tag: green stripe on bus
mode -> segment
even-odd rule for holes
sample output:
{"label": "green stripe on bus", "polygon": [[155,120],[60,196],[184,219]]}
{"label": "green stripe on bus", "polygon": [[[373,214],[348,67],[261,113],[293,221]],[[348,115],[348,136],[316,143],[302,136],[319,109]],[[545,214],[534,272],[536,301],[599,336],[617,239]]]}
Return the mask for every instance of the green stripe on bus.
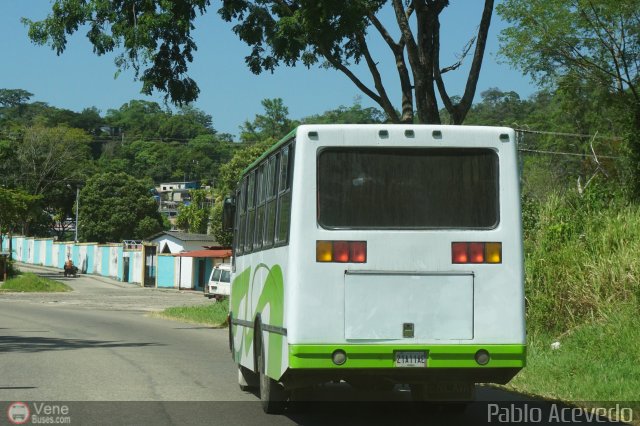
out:
{"label": "green stripe on bus", "polygon": [[[360,368],[394,368],[394,351],[427,351],[427,368],[479,368],[524,367],[526,363],[526,345],[429,345],[289,345],[289,368],[294,369]],[[331,355],[337,348],[345,351],[347,355],[347,360],[345,364],[338,366],[331,361]],[[484,366],[478,365],[474,358],[475,353],[481,349],[487,350],[490,355],[490,362]]]}
{"label": "green stripe on bus", "polygon": [[[258,313],[262,313],[266,306],[269,305],[269,320],[265,324],[282,328],[284,324],[284,287],[282,271],[280,265],[275,265],[270,268],[265,264],[259,264],[251,275],[251,268],[247,268],[234,279],[232,293],[232,312],[238,312],[237,316],[253,322]],[[267,368],[267,375],[276,378],[280,377],[282,358],[283,335],[274,333],[266,333],[268,341]],[[247,297],[250,289],[256,285],[255,280],[261,269],[266,269],[268,272],[260,295],[257,302],[255,311],[250,313],[246,311],[249,307],[249,299],[244,302],[245,311],[243,314],[239,314],[241,300]],[[237,363],[244,349],[244,356],[248,355],[254,336],[254,329],[246,327],[239,328],[235,325],[234,334],[240,330],[244,335],[235,357]]]}

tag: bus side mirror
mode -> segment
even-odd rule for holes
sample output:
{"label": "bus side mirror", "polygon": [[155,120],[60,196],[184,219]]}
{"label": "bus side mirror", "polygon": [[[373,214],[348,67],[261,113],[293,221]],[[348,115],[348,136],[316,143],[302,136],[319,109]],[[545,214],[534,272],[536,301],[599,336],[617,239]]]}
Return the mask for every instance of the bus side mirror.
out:
{"label": "bus side mirror", "polygon": [[235,208],[236,208],[235,203],[235,197],[226,197],[223,203],[222,222],[222,226],[223,230],[228,232],[232,232],[234,228]]}

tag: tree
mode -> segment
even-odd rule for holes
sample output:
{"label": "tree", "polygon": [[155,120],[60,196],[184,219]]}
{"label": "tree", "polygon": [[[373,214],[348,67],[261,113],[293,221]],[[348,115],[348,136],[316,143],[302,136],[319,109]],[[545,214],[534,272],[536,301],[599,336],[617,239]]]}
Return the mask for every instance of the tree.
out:
{"label": "tree", "polygon": [[[462,123],[472,103],[482,63],[488,31],[493,11],[494,0],[485,0],[477,35],[465,46],[459,62],[440,68],[440,14],[449,4],[449,0],[364,0],[342,1],[290,0],[224,0],[218,12],[224,20],[235,23],[234,32],[252,48],[252,53],[245,59],[252,72],[272,71],[281,64],[292,66],[301,63],[308,67],[321,62],[343,73],[366,95],[378,104],[392,122],[414,122],[414,105],[420,123],[440,123],[436,89],[455,124]],[[38,22],[22,19],[29,27],[29,37],[37,44],[49,44],[59,55],[66,49],[67,35],[88,24],[87,36],[99,56],[124,45],[124,52],[118,57],[117,65],[120,69],[132,66],[143,83],[142,92],[148,94],[154,89],[165,92],[172,101],[179,104],[193,101],[198,96],[198,86],[186,73],[196,46],[191,34],[195,17],[206,12],[211,0],[150,0],[143,2],[132,0],[109,2],[101,0],[56,0],[48,17]],[[382,80],[377,61],[370,52],[368,37],[373,31],[384,40],[396,66],[401,88],[401,113],[397,112]],[[458,68],[476,44],[464,94],[457,102],[447,92],[442,75]],[[400,37],[396,41],[380,19],[381,11],[388,3],[393,10]],[[374,83],[372,88],[355,74],[351,65],[364,61]],[[146,67],[140,76],[140,67]]]}
{"label": "tree", "polygon": [[640,198],[640,40],[638,36],[640,32],[640,0],[507,0],[497,7],[499,14],[512,25],[501,33],[501,53],[513,64],[532,76],[542,85],[558,87],[564,83],[573,85],[573,89],[592,86],[600,89],[600,98],[607,98],[619,104],[618,111],[628,110],[628,144],[632,194],[636,199]]}
{"label": "tree", "polygon": [[257,114],[252,122],[245,121],[244,125],[240,127],[242,141],[252,143],[269,139],[277,141],[291,131],[294,124],[288,117],[289,111],[280,97],[273,99],[263,99],[261,103],[265,111],[265,115]]}
{"label": "tree", "polygon": [[23,183],[23,187],[33,194],[43,194],[53,186],[81,180],[82,163],[89,159],[89,143],[91,139],[84,131],[63,126],[52,128],[37,126],[26,129],[22,142],[17,147],[17,159]]}
{"label": "tree", "polygon": [[[219,11],[225,20],[238,22],[233,31],[254,50],[245,60],[253,72],[272,71],[281,63],[292,65],[301,62],[308,67],[323,60],[329,66],[344,73],[362,92],[378,104],[392,122],[414,122],[414,100],[418,123],[439,123],[440,119],[436,93],[436,88],[455,124],[461,124],[472,103],[483,58],[486,40],[493,10],[493,0],[486,0],[477,34],[465,48],[460,62],[444,68],[440,68],[440,14],[449,4],[449,0],[411,1],[394,0],[390,1],[370,0],[318,2],[313,0],[269,1],[223,0],[223,8]],[[376,31],[386,43],[395,61],[402,94],[401,114],[397,113],[388,95],[375,59],[370,52],[367,37],[369,31]],[[464,94],[457,103],[448,95],[442,76],[446,72],[457,69],[475,42],[476,46]],[[386,3],[391,3],[401,35],[397,42],[378,16]],[[374,83],[373,88],[366,85],[349,67],[352,62],[357,63],[364,59]]]}
{"label": "tree", "polygon": [[481,101],[473,106],[467,117],[466,124],[472,124],[487,125],[494,126],[498,125],[511,126],[524,125],[529,118],[532,102],[520,98],[519,94],[513,91],[506,92],[494,87],[486,90],[481,93]]}
{"label": "tree", "polygon": [[15,107],[26,104],[30,99],[34,95],[26,90],[20,89],[0,89],[0,106],[5,107]]}
{"label": "tree", "polygon": [[79,225],[79,236],[82,241],[95,241],[100,243],[117,242],[127,239],[141,239],[162,230],[163,221],[158,211],[158,205],[151,195],[150,188],[152,184],[137,179],[124,173],[103,173],[95,175],[88,179],[86,185],[80,192]]}
{"label": "tree", "polygon": [[20,190],[13,190],[0,187],[0,247],[2,247],[2,236],[7,233],[9,237],[9,251],[12,252],[11,241],[11,235],[16,228],[27,220],[34,212],[34,207],[41,197],[32,195]]}
{"label": "tree", "polygon": [[35,22],[23,18],[23,23],[29,25],[29,36],[33,42],[40,44],[49,43],[58,55],[66,49],[67,34],[72,34],[85,24],[89,27],[87,34],[89,41],[93,44],[95,53],[101,55],[111,52],[119,46],[124,46],[124,52],[117,57],[116,64],[119,69],[133,67],[136,77],[142,81],[142,92],[149,95],[154,89],[166,93],[170,98],[178,103],[187,103],[196,99],[199,92],[198,84],[186,75],[187,64],[193,60],[192,52],[197,48],[190,33],[194,28],[193,21],[198,13],[203,14],[209,4],[209,0],[184,0],[174,1],[154,0],[141,2],[137,0],[108,1],[96,0],[83,1],[77,0],[56,0],[52,7],[52,13],[43,21]]}
{"label": "tree", "polygon": [[270,147],[278,141],[270,138],[241,148],[236,151],[231,159],[220,167],[219,176],[215,191],[215,201],[214,206],[211,212],[211,230],[217,241],[224,245],[230,245],[232,238],[232,234],[222,229],[222,205],[225,197],[233,194],[244,169],[246,168],[258,158]]}
{"label": "tree", "polygon": [[360,102],[360,99],[356,99],[353,105],[349,107],[341,106],[335,109],[323,112],[324,113],[302,118],[301,122],[305,124],[372,124],[384,122],[385,118],[383,113],[379,110],[373,107],[363,108]]}
{"label": "tree", "polygon": [[210,213],[210,201],[207,199],[209,195],[209,191],[205,189],[199,189],[197,190],[190,190],[189,193],[191,199],[188,205],[183,205],[178,208],[178,214],[176,218],[176,223],[177,227],[187,232],[194,233],[206,234],[208,229]]}
{"label": "tree", "polygon": [[119,109],[108,109],[105,119],[108,125],[117,130],[119,134],[125,134],[128,140],[143,139],[152,139],[160,137],[159,130],[161,124],[167,117],[166,112],[155,102],[140,100],[132,100],[127,103],[122,105]]}

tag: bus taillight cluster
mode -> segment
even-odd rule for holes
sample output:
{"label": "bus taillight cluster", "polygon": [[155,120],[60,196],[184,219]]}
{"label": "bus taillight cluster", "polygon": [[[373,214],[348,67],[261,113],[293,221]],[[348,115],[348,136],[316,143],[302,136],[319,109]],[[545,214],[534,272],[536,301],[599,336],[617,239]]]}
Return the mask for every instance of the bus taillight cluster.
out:
{"label": "bus taillight cluster", "polygon": [[357,263],[366,263],[367,259],[367,245],[366,241],[316,241],[316,262]]}
{"label": "bus taillight cluster", "polygon": [[499,242],[452,242],[452,263],[457,264],[469,264],[467,263],[478,264],[486,263],[493,264],[500,264],[502,261],[502,244]]}

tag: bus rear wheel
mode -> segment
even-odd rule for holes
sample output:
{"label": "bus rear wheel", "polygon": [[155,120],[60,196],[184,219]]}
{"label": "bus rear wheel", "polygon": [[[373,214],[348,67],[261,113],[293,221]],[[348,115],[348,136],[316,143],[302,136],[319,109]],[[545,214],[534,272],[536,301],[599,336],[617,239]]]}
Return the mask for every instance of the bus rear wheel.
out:
{"label": "bus rear wheel", "polygon": [[281,414],[285,409],[287,397],[285,390],[278,382],[270,378],[266,373],[264,350],[264,346],[261,341],[260,350],[258,354],[259,378],[260,396],[262,407],[264,412],[270,414]]}

